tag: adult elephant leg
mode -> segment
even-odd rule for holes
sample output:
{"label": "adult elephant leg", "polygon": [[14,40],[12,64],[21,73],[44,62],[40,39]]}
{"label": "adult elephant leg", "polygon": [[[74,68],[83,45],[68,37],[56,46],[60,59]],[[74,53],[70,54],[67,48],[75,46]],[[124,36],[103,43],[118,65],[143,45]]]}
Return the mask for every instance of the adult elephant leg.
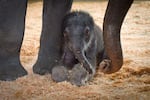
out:
{"label": "adult elephant leg", "polygon": [[19,54],[20,56],[20,50],[23,38],[24,33],[25,21],[26,8],[27,4],[27,0],[1,0],[0,3],[0,80],[11,81],[9,80],[14,80],[19,77],[26,75],[27,73],[20,63],[20,59]]}
{"label": "adult elephant leg", "polygon": [[43,17],[43,22],[41,38],[40,43],[40,48],[38,57],[37,61],[33,67],[34,74],[35,73],[40,74],[42,75],[47,73],[51,73],[52,68],[57,64],[61,56],[62,34],[61,30],[61,26],[62,20],[65,14],[70,11],[70,9],[72,4],[72,0],[44,0]]}
{"label": "adult elephant leg", "polygon": [[[106,12],[103,25],[104,35],[104,42],[105,52],[109,60],[104,60],[100,65],[101,71],[108,74],[113,73],[119,70],[122,66],[123,62],[122,51],[120,39],[120,30],[125,16],[133,1],[134,0],[109,0],[108,6]],[[109,64],[107,64],[107,63],[111,63]]]}

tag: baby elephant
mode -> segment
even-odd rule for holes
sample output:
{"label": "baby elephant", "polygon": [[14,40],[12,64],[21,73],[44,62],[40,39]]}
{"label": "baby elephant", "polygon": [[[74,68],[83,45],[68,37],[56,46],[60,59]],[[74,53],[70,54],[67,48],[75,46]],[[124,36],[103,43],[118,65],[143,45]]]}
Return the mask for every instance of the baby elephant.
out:
{"label": "baby elephant", "polygon": [[95,73],[97,64],[98,64],[102,61],[104,53],[103,38],[101,29],[94,23],[93,19],[88,13],[80,11],[74,11],[76,12],[72,12],[66,15],[63,21],[62,27],[63,37],[63,52],[61,60],[59,65],[54,67],[52,71],[52,77],[56,82],[60,82],[65,80],[69,81],[73,84],[78,85],[78,86],[83,85],[92,78]]}

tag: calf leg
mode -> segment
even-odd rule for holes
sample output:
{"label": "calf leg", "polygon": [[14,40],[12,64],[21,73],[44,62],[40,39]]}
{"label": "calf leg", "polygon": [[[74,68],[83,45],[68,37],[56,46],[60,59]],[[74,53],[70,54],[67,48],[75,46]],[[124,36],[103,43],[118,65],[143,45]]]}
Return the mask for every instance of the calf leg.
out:
{"label": "calf leg", "polygon": [[51,75],[53,80],[56,80],[54,81],[59,82],[63,81],[68,80],[69,74],[69,69],[70,71],[77,62],[78,62],[75,58],[74,54],[66,47],[64,47],[63,54],[59,63],[57,67],[56,65],[52,70],[52,75]]}

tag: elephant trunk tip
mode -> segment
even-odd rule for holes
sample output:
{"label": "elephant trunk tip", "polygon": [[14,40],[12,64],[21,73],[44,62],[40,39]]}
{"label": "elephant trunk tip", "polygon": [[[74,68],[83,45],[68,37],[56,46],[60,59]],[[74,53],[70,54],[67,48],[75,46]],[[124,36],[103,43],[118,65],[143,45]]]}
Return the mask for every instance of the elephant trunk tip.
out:
{"label": "elephant trunk tip", "polygon": [[110,71],[106,72],[106,74],[110,74],[114,73],[118,71],[122,68],[123,62],[123,58],[122,60],[118,59],[120,60],[113,62],[113,60],[110,67]]}
{"label": "elephant trunk tip", "polygon": [[116,72],[120,70],[123,64],[123,59],[120,59],[113,61],[114,60],[104,59],[99,65],[101,72],[103,72],[105,74],[111,74]]}

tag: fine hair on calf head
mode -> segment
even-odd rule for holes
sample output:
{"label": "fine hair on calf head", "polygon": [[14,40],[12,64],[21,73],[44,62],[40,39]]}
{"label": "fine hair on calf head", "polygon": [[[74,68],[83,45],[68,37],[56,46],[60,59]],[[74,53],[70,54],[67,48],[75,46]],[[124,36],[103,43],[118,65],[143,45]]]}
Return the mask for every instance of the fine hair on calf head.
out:
{"label": "fine hair on calf head", "polygon": [[90,16],[87,12],[81,11],[74,11],[70,13],[69,13],[64,17],[62,27],[62,31],[64,31],[66,27],[67,27],[73,24],[73,25],[77,25],[86,26],[84,27],[88,26],[92,31],[94,27],[94,21],[91,15]]}

